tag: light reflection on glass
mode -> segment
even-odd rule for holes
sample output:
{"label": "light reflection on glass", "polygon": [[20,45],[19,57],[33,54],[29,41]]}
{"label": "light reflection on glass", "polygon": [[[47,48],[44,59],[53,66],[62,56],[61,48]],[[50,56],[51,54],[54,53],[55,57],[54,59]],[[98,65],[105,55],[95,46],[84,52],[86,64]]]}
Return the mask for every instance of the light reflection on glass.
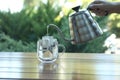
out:
{"label": "light reflection on glass", "polygon": [[58,67],[59,66],[55,63],[40,63],[39,66],[39,72],[42,73],[48,72],[51,73],[56,72],[56,71]]}

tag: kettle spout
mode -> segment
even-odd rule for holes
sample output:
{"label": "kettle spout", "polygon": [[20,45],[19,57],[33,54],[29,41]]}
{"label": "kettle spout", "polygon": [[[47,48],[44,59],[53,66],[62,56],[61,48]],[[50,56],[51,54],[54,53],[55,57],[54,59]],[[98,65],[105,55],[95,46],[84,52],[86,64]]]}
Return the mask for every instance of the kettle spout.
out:
{"label": "kettle spout", "polygon": [[69,39],[65,38],[64,34],[63,33],[59,28],[59,27],[54,24],[49,24],[47,27],[47,34],[50,27],[54,27],[54,29],[58,31],[59,34],[62,38],[63,39],[66,41],[73,41],[73,39]]}

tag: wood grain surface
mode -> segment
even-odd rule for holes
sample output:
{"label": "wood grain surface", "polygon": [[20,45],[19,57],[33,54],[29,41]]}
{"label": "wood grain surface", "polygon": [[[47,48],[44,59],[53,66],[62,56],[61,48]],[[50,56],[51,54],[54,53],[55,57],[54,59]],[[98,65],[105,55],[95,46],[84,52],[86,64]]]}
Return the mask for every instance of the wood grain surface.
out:
{"label": "wood grain surface", "polygon": [[52,63],[41,63],[37,58],[37,57],[36,53],[32,53],[28,52],[24,53],[25,52],[0,52],[0,79],[6,80],[11,79],[18,79],[35,80],[35,79],[42,80],[120,80],[120,55],[118,54],[112,54],[96,53],[98,54],[90,53],[65,53],[59,58],[58,58],[56,62]]}

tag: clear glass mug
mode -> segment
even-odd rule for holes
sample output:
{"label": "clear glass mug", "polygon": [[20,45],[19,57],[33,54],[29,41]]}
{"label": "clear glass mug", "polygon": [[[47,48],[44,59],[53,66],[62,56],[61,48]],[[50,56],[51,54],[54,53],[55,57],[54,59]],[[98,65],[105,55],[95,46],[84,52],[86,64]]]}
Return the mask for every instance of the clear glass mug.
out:
{"label": "clear glass mug", "polygon": [[38,40],[37,43],[37,56],[40,61],[44,63],[48,63],[56,61],[56,60],[59,56],[59,47],[62,47],[63,51],[61,52],[64,53],[65,52],[65,48],[64,45],[60,44],[59,45],[57,39],[53,38],[53,36],[43,36],[42,39]]}

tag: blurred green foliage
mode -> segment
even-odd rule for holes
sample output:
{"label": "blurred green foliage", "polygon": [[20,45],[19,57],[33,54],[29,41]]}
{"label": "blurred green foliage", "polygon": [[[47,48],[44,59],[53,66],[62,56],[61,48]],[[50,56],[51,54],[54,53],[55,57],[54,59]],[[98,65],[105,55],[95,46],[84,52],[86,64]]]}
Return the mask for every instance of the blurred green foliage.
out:
{"label": "blurred green foliage", "polygon": [[[66,15],[65,15],[62,17],[59,16],[60,12],[61,12],[61,8],[59,7],[53,7],[53,3],[48,0],[47,4],[44,3],[40,1],[39,6],[38,4],[37,8],[34,6],[29,7],[25,7],[22,11],[16,13],[6,12],[0,12],[0,51],[15,51],[24,52],[22,51],[29,52],[35,52],[36,50],[36,43],[38,39],[45,35],[46,35],[47,31],[47,25],[51,23],[55,24],[56,25],[61,29],[65,36],[65,37],[70,38],[69,29],[69,25],[68,18],[71,11]],[[101,37],[97,38],[96,39],[89,42],[83,44],[73,45],[69,42],[64,41],[59,35],[59,34],[56,30],[52,29],[50,29],[50,35],[52,35],[57,38],[60,44],[64,44],[66,48],[67,51],[65,52],[81,52],[88,53],[86,52],[96,53],[100,53],[104,52],[106,48],[104,46],[103,48],[104,40],[109,36],[110,32],[104,32],[104,33]],[[108,24],[108,17],[95,17],[95,18],[99,24],[102,29],[105,29]],[[110,21],[109,23],[111,23]],[[116,25],[115,23],[114,25]]]}
{"label": "blurred green foliage", "polygon": [[[0,34],[4,34],[5,36],[4,35],[5,39],[5,42],[0,41],[0,51],[35,51],[37,47],[34,47],[31,49],[33,42],[34,44],[33,46],[35,45],[36,46],[36,44],[37,40],[43,36],[46,35],[47,28],[46,26],[51,23],[58,25],[57,24],[59,23],[54,21],[54,18],[59,14],[60,10],[59,8],[55,10],[52,6],[52,5],[49,1],[47,4],[41,3],[40,2],[40,6],[37,7],[37,9],[36,11],[34,6],[27,8],[29,7],[24,8],[21,12],[14,13],[8,12],[0,12],[0,32],[1,32]],[[54,33],[53,29],[51,32]],[[7,39],[6,37],[7,35]],[[10,46],[9,44],[10,42]],[[14,50],[13,48],[14,46]]]}
{"label": "blurred green foliage", "polygon": [[11,38],[3,33],[0,33],[0,51],[4,51],[3,52],[7,51],[14,52],[12,51],[21,52],[35,52],[36,51],[36,47],[35,43],[31,42],[32,43],[26,43],[22,41],[21,40],[17,41]]}
{"label": "blurred green foliage", "polygon": [[55,10],[52,6],[53,5],[48,2],[47,4],[41,3],[41,4],[36,11],[34,11],[34,7],[31,7],[23,9],[22,11],[17,13],[5,12],[0,12],[0,21],[1,29],[5,34],[10,36],[12,38],[17,40],[21,40],[29,42],[30,41],[35,41],[40,37],[46,34],[46,26],[51,23],[52,23],[56,24],[54,20],[54,18],[58,15],[60,10],[59,9]]}

